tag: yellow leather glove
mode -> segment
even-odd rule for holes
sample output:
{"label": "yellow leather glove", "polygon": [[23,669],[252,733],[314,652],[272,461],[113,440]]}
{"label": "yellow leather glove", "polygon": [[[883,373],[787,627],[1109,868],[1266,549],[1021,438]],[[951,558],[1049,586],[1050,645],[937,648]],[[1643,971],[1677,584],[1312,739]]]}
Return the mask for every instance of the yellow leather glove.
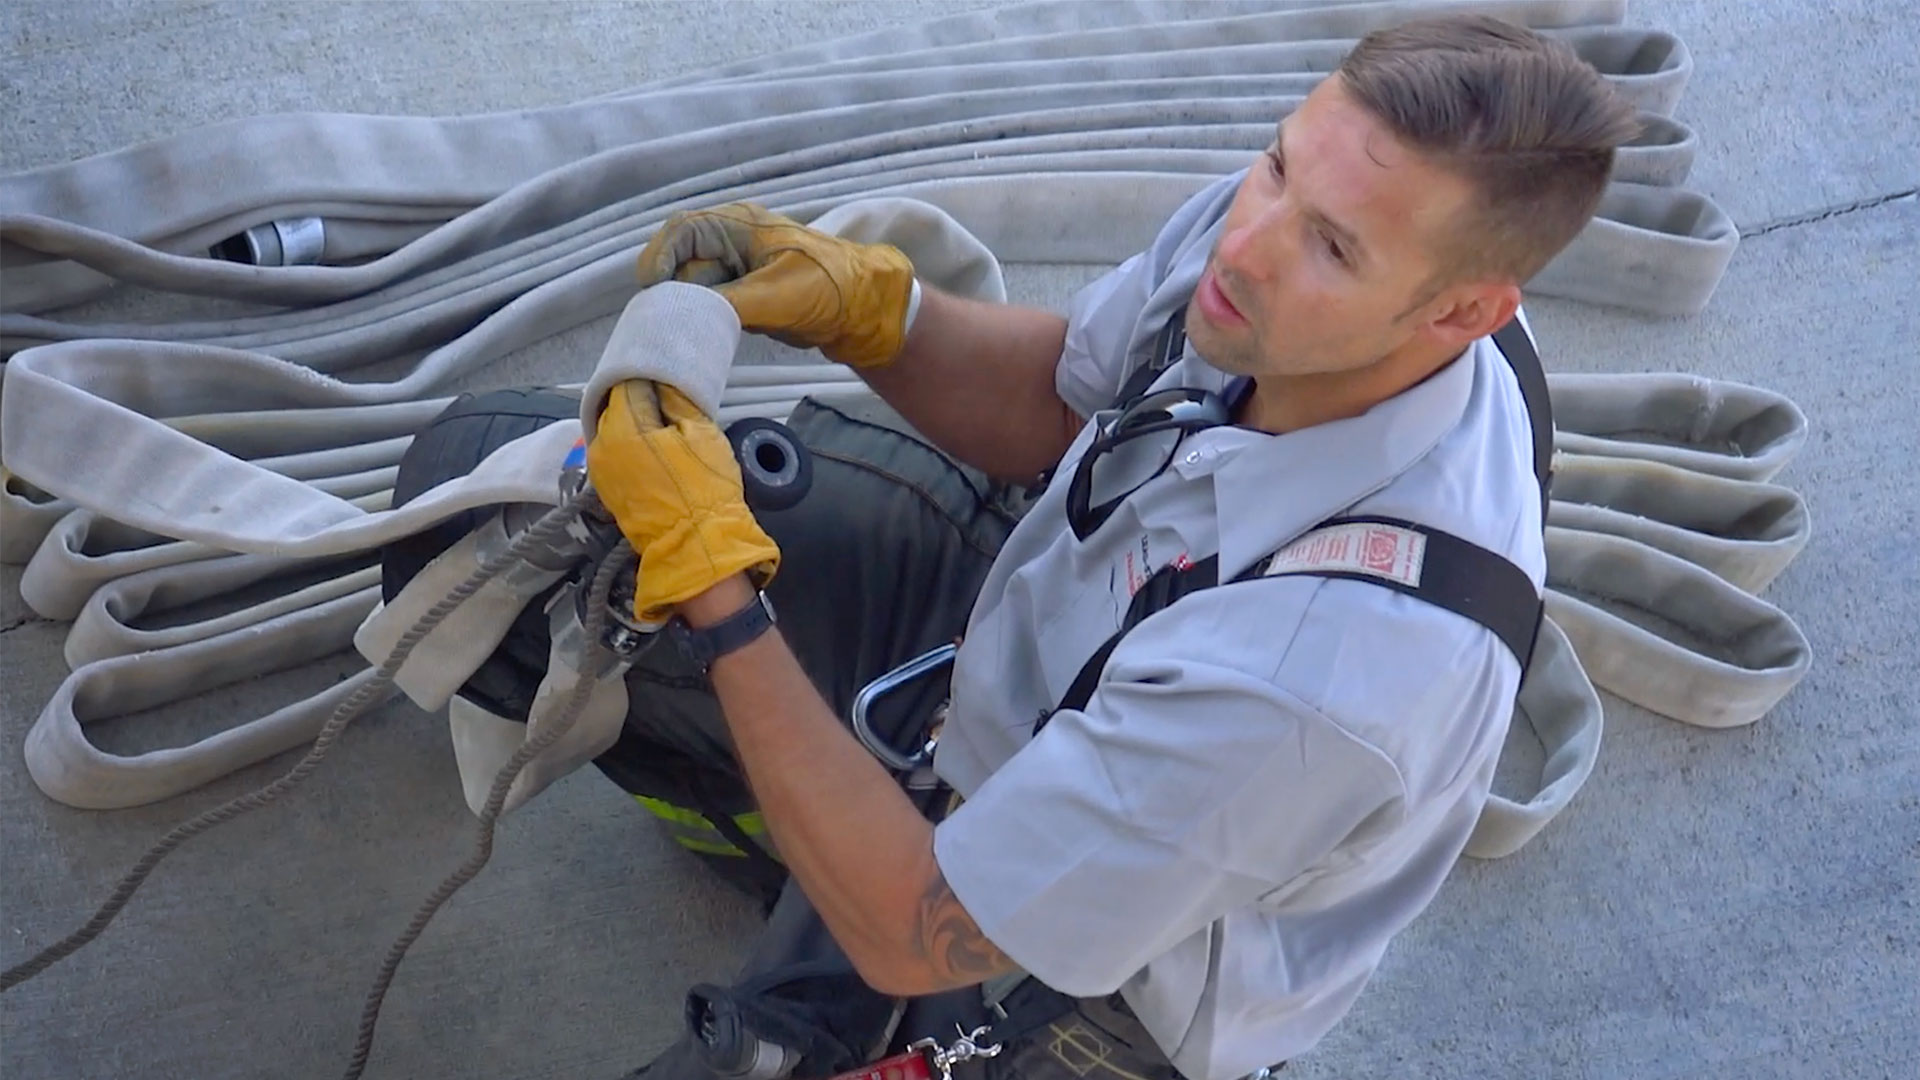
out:
{"label": "yellow leather glove", "polygon": [[601,501],[639,555],[634,612],[642,621],[665,622],[675,605],[738,573],[747,572],[759,588],[772,579],[779,565],[780,550],[762,530],[745,503],[741,475],[730,444],[718,426],[675,387],[637,378],[614,387],[586,453],[588,476]]}
{"label": "yellow leather glove", "polygon": [[638,272],[642,288],[673,278],[714,288],[732,303],[745,330],[765,334],[792,346],[817,348],[830,359],[854,367],[875,367],[892,361],[904,345],[914,277],[913,265],[902,251],[890,245],[854,243],[817,231],[749,202],[672,215],[639,255]]}

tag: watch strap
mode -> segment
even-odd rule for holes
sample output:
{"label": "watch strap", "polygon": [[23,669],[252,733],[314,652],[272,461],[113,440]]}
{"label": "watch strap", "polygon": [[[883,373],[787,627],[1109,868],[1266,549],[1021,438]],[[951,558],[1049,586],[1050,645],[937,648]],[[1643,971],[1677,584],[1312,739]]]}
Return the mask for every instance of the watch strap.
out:
{"label": "watch strap", "polygon": [[753,601],[731,615],[707,627],[695,629],[678,615],[668,623],[668,628],[683,653],[706,671],[715,660],[756,640],[776,623],[771,604],[763,592],[757,592]]}

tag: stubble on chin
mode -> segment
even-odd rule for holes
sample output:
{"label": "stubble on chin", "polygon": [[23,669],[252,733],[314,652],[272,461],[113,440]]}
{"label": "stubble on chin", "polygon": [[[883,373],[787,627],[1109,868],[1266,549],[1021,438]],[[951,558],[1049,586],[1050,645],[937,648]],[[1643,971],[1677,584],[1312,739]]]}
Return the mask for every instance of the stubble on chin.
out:
{"label": "stubble on chin", "polygon": [[1250,330],[1244,327],[1237,333],[1224,332],[1202,321],[1190,320],[1188,328],[1188,338],[1196,354],[1211,366],[1230,375],[1258,375],[1258,350]]}

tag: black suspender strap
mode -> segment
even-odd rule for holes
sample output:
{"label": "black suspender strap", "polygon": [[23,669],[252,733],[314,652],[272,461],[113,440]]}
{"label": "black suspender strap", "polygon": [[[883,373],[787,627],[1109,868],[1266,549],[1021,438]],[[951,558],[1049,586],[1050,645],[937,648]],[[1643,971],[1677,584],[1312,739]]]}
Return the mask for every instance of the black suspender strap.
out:
{"label": "black suspender strap", "polygon": [[[1061,709],[1082,710],[1096,689],[1108,658],[1126,634],[1147,617],[1169,606],[1183,595],[1218,585],[1218,557],[1214,556],[1181,568],[1170,565],[1161,568],[1135,593],[1120,626],[1083,665],[1054,711]],[[1036,735],[1052,717],[1051,711],[1037,719],[1033,730]]]}
{"label": "black suspender strap", "polygon": [[1533,343],[1516,316],[1492,335],[1494,342],[1516,376],[1528,414],[1532,437],[1534,469],[1541,493],[1543,524],[1548,504],[1552,465],[1553,441],[1553,423],[1549,391],[1541,362]]}
{"label": "black suspender strap", "polygon": [[[1549,512],[1554,444],[1554,426],[1549,389],[1541,361],[1533,342],[1517,314],[1492,335],[1494,342],[1514,373],[1528,414],[1532,442],[1534,469],[1540,493],[1540,521],[1544,529]],[[1516,650],[1522,666],[1522,678],[1530,667],[1532,650],[1540,622],[1544,617],[1544,598],[1535,594],[1531,627],[1525,638],[1525,648]],[[1492,554],[1471,545],[1477,555]],[[1498,635],[1500,628],[1487,624]]]}
{"label": "black suspender strap", "polygon": [[1381,525],[1418,534],[1422,540],[1420,564],[1415,580],[1354,570],[1322,569],[1268,571],[1275,557],[1269,556],[1256,565],[1257,574],[1243,575],[1238,581],[1253,576],[1313,576],[1362,581],[1402,593],[1463,616],[1487,628],[1511,651],[1524,668],[1529,661],[1542,601],[1529,576],[1508,559],[1450,533],[1405,520],[1379,516],[1354,516],[1329,519],[1314,531],[1345,525]]}
{"label": "black suspender strap", "polygon": [[[1470,619],[1491,631],[1524,667],[1529,663],[1542,601],[1529,576],[1510,560],[1447,532],[1400,519],[1378,516],[1354,516],[1329,519],[1314,530],[1315,534],[1338,526],[1375,524],[1418,533],[1423,542],[1419,571],[1413,581],[1355,570],[1270,570],[1275,556],[1267,556],[1234,579],[1235,584],[1263,577],[1312,576],[1360,581],[1396,591]],[[1211,557],[1183,568],[1162,567],[1136,592],[1121,625],[1081,667],[1057,708],[1081,710],[1092,697],[1112,653],[1125,635],[1149,616],[1168,607],[1184,595],[1218,585],[1218,558]],[[1035,733],[1043,727],[1051,712],[1035,723]]]}

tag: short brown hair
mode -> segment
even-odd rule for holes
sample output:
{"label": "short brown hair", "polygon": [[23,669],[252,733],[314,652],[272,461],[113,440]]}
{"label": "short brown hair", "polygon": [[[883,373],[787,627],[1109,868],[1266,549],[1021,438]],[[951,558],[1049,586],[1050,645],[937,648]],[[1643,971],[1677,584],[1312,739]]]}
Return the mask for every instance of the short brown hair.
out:
{"label": "short brown hair", "polygon": [[1494,17],[1462,15],[1421,19],[1370,33],[1347,55],[1338,69],[1345,91],[1412,148],[1470,183],[1478,196],[1449,245],[1447,279],[1494,274],[1524,283],[1566,247],[1594,215],[1610,177],[1616,147],[1640,133],[1637,113],[1594,68],[1563,43]]}

